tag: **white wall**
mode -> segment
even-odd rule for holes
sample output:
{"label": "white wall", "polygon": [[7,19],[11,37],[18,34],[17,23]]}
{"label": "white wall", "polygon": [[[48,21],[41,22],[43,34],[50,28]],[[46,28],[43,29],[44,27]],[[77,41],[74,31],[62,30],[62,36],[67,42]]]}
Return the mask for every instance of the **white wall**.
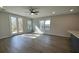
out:
{"label": "white wall", "polygon": [[11,36],[10,24],[10,20],[9,16],[11,16],[22,17],[23,19],[23,29],[25,34],[27,31],[27,20],[31,18],[28,18],[21,16],[9,13],[0,12],[0,39],[3,38],[5,38]]}
{"label": "white wall", "polygon": [[71,35],[67,32],[70,30],[79,30],[79,14],[75,14],[73,15],[64,15],[56,16],[52,16],[52,25],[51,25],[53,30],[52,34],[55,35],[68,37]]}

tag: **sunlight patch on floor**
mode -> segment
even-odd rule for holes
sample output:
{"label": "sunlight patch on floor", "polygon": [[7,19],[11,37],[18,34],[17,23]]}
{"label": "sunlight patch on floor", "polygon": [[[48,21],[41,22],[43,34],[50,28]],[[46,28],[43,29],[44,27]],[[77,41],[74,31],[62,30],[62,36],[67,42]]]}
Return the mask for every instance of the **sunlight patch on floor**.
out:
{"label": "sunlight patch on floor", "polygon": [[39,28],[38,26],[35,26],[35,32],[33,33],[36,33],[43,34],[43,33]]}
{"label": "sunlight patch on floor", "polygon": [[30,38],[36,38],[40,36],[40,34],[23,34],[19,36]]}

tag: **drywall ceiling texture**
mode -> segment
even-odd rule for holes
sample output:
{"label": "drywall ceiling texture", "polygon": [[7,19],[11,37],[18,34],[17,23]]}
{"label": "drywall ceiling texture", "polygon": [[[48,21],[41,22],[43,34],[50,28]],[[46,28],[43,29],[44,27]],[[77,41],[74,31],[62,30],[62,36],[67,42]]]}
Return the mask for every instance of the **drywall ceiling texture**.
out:
{"label": "drywall ceiling texture", "polygon": [[[77,6],[32,6],[32,8],[37,8],[39,10],[39,14],[37,15],[31,15],[29,14],[29,10],[30,6],[4,6],[3,8],[4,10],[2,11],[4,11],[16,14],[28,17],[33,18],[43,17],[47,16],[56,15],[67,14],[78,13],[79,11],[79,7]],[[74,11],[72,12],[70,12],[70,9],[74,9]],[[55,12],[55,14],[52,14],[52,12]]]}

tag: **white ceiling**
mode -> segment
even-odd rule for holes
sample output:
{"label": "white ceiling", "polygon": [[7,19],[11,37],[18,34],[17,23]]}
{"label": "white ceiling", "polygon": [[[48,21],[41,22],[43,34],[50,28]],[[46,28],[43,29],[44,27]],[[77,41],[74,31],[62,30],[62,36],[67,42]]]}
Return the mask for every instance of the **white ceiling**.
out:
{"label": "white ceiling", "polygon": [[[11,13],[12,13],[24,16],[34,18],[47,16],[54,15],[69,14],[74,13],[79,13],[79,7],[77,6],[31,6],[34,8],[38,8],[39,12],[39,14],[37,15],[29,15],[29,6],[5,6],[2,8]],[[72,12],[70,12],[70,9],[74,9],[74,11]],[[52,14],[52,12],[55,12],[55,14]]]}

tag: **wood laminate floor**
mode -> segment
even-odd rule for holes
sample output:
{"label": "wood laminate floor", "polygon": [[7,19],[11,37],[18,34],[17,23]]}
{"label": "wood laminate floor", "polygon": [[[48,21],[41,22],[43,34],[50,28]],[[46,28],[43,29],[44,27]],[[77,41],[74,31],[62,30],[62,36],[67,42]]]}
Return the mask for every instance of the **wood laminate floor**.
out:
{"label": "wood laminate floor", "polygon": [[7,53],[66,53],[69,52],[67,53],[71,52],[71,49],[69,43],[69,38],[62,37],[56,36],[47,35],[33,34],[21,34],[23,35],[19,35],[8,38],[2,39],[0,39],[0,53],[4,53],[2,52]]}

